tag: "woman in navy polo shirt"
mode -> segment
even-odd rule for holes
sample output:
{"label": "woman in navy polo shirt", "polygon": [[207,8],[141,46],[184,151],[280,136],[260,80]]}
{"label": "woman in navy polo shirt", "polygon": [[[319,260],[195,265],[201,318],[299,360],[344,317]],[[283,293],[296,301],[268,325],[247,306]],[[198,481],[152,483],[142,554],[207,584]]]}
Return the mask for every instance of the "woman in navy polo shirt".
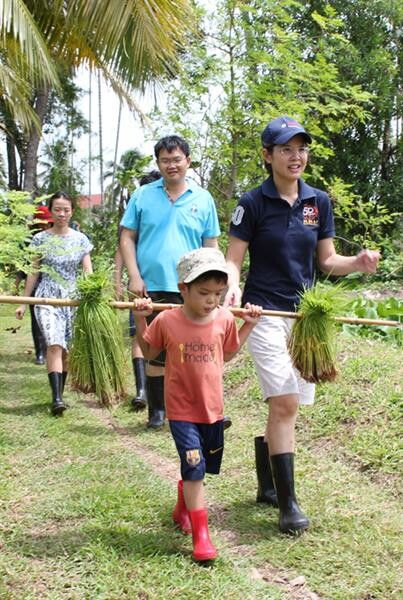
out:
{"label": "woman in navy polo shirt", "polygon": [[[286,115],[270,122],[261,135],[265,165],[270,175],[261,186],[243,194],[232,216],[227,257],[230,274],[230,284],[226,299],[226,305],[237,305],[249,302],[273,310],[296,311],[300,293],[305,287],[313,284],[315,258],[322,271],[336,276],[358,271],[375,273],[380,256],[378,252],[365,250],[352,258],[336,254],[333,239],[335,233],[331,203],[327,194],[306,184],[301,178],[307,164],[311,137],[300,124]],[[254,360],[264,399],[269,402],[269,413],[264,436],[255,438],[255,449],[258,484],[257,501],[280,507],[279,527],[282,532],[289,533],[301,532],[309,527],[309,520],[299,507],[294,490],[294,462],[295,426],[299,404],[312,404],[314,400],[314,385],[303,380],[293,366],[287,348],[287,343],[293,319],[263,316],[249,338],[249,347]],[[239,288],[241,267],[247,250],[250,258],[250,267],[243,292]]]}

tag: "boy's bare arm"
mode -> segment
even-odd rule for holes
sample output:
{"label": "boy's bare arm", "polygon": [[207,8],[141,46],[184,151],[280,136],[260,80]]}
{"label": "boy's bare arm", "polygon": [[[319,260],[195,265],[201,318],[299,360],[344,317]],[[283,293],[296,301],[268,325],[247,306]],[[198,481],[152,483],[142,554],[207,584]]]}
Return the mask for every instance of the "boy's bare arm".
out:
{"label": "boy's bare arm", "polygon": [[259,320],[262,312],[262,306],[254,305],[247,303],[244,308],[249,312],[243,312],[241,315],[244,320],[244,322],[238,332],[239,340],[239,346],[237,350],[231,353],[224,353],[224,361],[227,362],[233,358],[237,354],[244,344],[248,337],[250,333]]}
{"label": "boy's bare arm", "polygon": [[135,305],[136,307],[133,313],[136,325],[136,337],[144,357],[148,360],[152,360],[158,356],[162,350],[151,346],[144,338],[144,334],[148,327],[145,317],[151,315],[153,311],[151,299],[146,298],[142,299],[135,299]]}

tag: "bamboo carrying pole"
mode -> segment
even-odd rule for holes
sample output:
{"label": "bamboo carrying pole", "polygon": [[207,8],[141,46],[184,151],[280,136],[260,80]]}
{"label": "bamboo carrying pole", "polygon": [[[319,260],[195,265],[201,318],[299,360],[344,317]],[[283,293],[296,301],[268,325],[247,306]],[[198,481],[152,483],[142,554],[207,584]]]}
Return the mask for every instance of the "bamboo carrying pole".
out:
{"label": "bamboo carrying pole", "polygon": [[[0,304],[21,304],[61,306],[77,307],[81,304],[79,300],[48,298],[0,295]],[[334,317],[335,321],[352,324],[361,325],[370,325],[397,327],[401,327],[403,324],[392,320],[372,319],[349,317]],[[302,314],[293,312],[269,310],[263,309],[262,315],[268,316],[292,318],[297,319],[302,318]],[[134,302],[111,301],[110,306],[114,308],[122,310],[127,309],[135,309]],[[153,303],[153,309],[158,312],[163,310],[172,309],[182,305],[175,304]],[[234,315],[240,315],[245,309],[234,307],[228,308]]]}

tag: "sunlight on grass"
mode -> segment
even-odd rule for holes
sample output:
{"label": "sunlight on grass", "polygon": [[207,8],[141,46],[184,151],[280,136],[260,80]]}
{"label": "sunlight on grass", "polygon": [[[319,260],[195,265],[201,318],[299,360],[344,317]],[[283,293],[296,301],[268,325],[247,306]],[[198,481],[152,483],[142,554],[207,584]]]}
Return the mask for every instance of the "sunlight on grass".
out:
{"label": "sunlight on grass", "polygon": [[[202,568],[191,560],[191,539],[175,530],[170,517],[177,490],[168,469],[177,464],[176,451],[167,427],[155,433],[145,428],[146,413],[132,413],[127,402],[109,413],[89,409],[84,397],[68,391],[66,397],[72,408],[59,420],[49,415],[50,396],[45,369],[33,364],[28,318],[16,335],[5,331],[14,321],[11,308],[0,308],[1,373],[0,378],[0,548],[0,597],[8,600],[35,599],[163,599],[275,600],[289,596],[292,579],[303,576],[309,590],[331,600],[388,599],[399,598],[399,503],[396,497],[399,472],[399,417],[401,413],[400,358],[397,348],[377,341],[340,339],[341,376],[334,384],[320,386],[315,407],[301,409],[297,431],[296,487],[301,504],[312,519],[312,529],[298,539],[278,533],[276,510],[257,503],[253,437],[262,434],[268,408],[261,398],[251,360],[246,351],[226,367],[225,385],[226,409],[234,424],[225,434],[226,445],[221,476],[207,476],[205,490],[211,509],[211,533],[220,553],[214,567]],[[132,372],[127,373],[128,389],[133,389]],[[159,456],[158,469],[149,456]],[[120,429],[108,427],[110,417]],[[124,339],[129,354],[129,338]]]}

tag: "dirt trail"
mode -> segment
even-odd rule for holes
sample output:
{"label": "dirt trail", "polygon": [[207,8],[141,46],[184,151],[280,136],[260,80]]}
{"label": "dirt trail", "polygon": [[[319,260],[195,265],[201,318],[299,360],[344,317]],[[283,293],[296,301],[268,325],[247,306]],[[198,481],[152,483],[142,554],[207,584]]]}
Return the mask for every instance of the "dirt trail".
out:
{"label": "dirt trail", "polygon": [[[131,450],[159,476],[166,479],[176,487],[178,475],[178,465],[176,461],[170,460],[154,451],[147,448],[134,439],[128,428],[120,426],[108,411],[100,408],[95,401],[85,400],[85,404],[98,420],[119,436],[121,444],[126,448]],[[250,578],[263,580],[269,584],[278,586],[289,600],[326,600],[309,589],[303,576],[288,572],[284,569],[278,569],[267,564],[262,568],[251,568]],[[227,551],[234,558],[240,555],[253,557],[255,553],[253,545],[240,544],[237,534],[233,531],[221,529],[219,525],[223,520],[225,508],[210,500],[208,504],[209,511],[220,534],[228,546]]]}

